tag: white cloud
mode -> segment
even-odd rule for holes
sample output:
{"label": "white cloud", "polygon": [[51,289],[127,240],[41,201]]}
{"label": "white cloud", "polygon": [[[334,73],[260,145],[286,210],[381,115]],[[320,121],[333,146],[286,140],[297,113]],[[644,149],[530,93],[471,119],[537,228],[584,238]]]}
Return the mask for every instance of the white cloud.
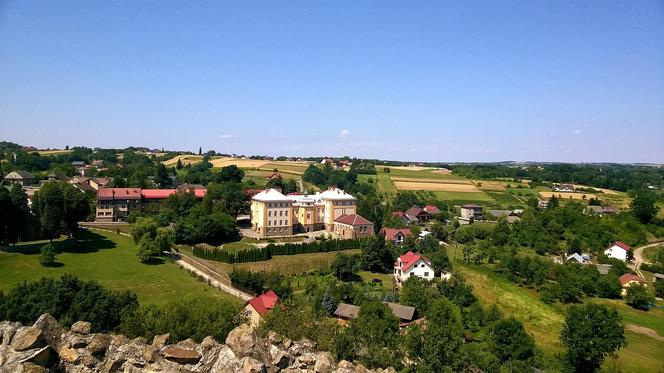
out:
{"label": "white cloud", "polygon": [[582,131],[578,129],[574,131],[573,132],[574,135],[578,135],[582,133]]}
{"label": "white cloud", "polygon": [[340,138],[344,138],[348,137],[349,133],[350,132],[346,129],[344,129],[339,133],[338,137]]}
{"label": "white cloud", "polygon": [[219,138],[224,139],[229,139],[234,137],[234,135],[232,134],[221,134],[219,137]]}

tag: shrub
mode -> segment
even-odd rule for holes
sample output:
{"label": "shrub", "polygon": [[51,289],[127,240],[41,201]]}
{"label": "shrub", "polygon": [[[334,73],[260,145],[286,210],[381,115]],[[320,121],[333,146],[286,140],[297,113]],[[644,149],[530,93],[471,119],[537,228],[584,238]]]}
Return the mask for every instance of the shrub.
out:
{"label": "shrub", "polygon": [[56,256],[56,249],[52,243],[48,243],[41,248],[41,252],[39,260],[41,265],[45,267],[50,267],[55,264]]}

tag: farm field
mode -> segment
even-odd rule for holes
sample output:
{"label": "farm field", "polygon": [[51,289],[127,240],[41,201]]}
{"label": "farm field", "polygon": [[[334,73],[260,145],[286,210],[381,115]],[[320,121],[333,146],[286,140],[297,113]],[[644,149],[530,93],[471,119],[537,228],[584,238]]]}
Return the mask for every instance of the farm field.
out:
{"label": "farm field", "polygon": [[419,178],[405,177],[397,176],[393,176],[389,178],[394,182],[409,182],[432,183],[438,183],[453,184],[470,185],[471,183],[470,181],[463,179],[433,179]]}
{"label": "farm field", "polygon": [[435,182],[428,182],[398,181],[394,182],[395,187],[399,190],[412,190],[435,191],[458,192],[479,192],[479,189],[475,186],[471,184],[457,183]]}
{"label": "farm field", "polygon": [[[496,304],[503,314],[513,316],[522,322],[527,331],[533,336],[537,345],[548,354],[564,353],[564,347],[558,338],[564,321],[565,306],[558,304],[548,305],[541,301],[538,294],[533,290],[521,287],[497,276],[488,268],[472,266],[458,266],[462,274],[473,287],[474,292],[485,306]],[[645,335],[626,331],[628,345],[620,350],[616,359],[608,358],[604,364],[605,368],[618,366],[624,371],[659,371],[664,363],[664,344]],[[664,310],[653,310],[646,312],[633,310],[620,300],[591,299],[590,301],[602,303],[615,307],[623,318],[625,323],[648,327],[660,333],[664,332],[662,321],[664,317]]]}
{"label": "farm field", "polygon": [[179,155],[167,160],[162,162],[165,166],[170,167],[175,167],[179,159],[183,165],[191,164],[195,164],[201,162],[203,158],[203,156],[195,155]]}
{"label": "farm field", "polygon": [[[229,273],[234,268],[266,272],[277,272],[284,275],[293,275],[323,268],[328,268],[338,253],[351,254],[356,254],[361,251],[358,249],[347,250],[334,252],[311,253],[292,255],[277,255],[266,261],[231,264],[198,258],[195,259],[205,262],[209,266],[222,272]],[[184,252],[191,256],[191,251],[185,248]]]}
{"label": "farm field", "polygon": [[36,152],[42,156],[68,154],[73,152],[73,150],[57,149],[53,149],[55,150],[41,150]]}
{"label": "farm field", "polygon": [[76,247],[69,249],[57,255],[59,266],[48,268],[39,265],[39,254],[0,253],[0,290],[7,291],[17,284],[26,281],[36,280],[42,277],[59,277],[64,274],[73,274],[84,280],[96,280],[110,289],[121,291],[129,290],[137,294],[141,303],[161,305],[181,298],[189,294],[193,294],[208,297],[224,297],[235,299],[206,285],[172,262],[166,261],[159,264],[143,264],[139,262],[136,253],[136,248],[130,237],[98,231],[84,231],[79,235],[83,241],[78,243]]}
{"label": "farm field", "polygon": [[[554,195],[559,198],[569,200],[567,199],[578,200],[588,200],[591,198],[597,198],[597,195],[590,193],[582,193],[560,192],[544,191],[540,191],[539,194],[542,198],[546,199],[550,199]],[[585,196],[585,198],[582,197]]]}

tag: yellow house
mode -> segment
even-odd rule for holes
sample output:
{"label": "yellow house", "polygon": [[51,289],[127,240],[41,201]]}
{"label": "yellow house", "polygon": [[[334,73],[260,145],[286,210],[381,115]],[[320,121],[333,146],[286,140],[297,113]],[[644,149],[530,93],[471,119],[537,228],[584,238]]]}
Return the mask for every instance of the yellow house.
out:
{"label": "yellow house", "polygon": [[277,236],[292,235],[293,231],[293,227],[292,200],[281,193],[274,189],[268,189],[257,194],[252,198],[251,205],[251,219],[252,229],[262,236]]}

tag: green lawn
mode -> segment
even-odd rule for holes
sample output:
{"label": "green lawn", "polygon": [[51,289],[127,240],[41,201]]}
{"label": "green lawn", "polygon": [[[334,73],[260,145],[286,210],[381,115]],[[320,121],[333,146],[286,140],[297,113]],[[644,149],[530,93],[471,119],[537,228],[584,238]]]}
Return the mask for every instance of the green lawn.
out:
{"label": "green lawn", "polygon": [[0,253],[0,290],[7,291],[15,285],[24,281],[36,280],[42,277],[58,277],[64,274],[72,274],[86,280],[96,280],[112,290],[128,290],[137,294],[141,303],[160,305],[183,297],[190,294],[213,297],[232,297],[206,285],[172,262],[166,261],[160,264],[143,264],[138,261],[135,246],[129,237],[99,231],[91,232],[83,231],[80,235],[81,241],[73,248],[57,255],[58,267],[46,268],[39,264],[39,254]]}
{"label": "green lawn", "polygon": [[[526,329],[534,338],[538,346],[547,354],[564,353],[564,347],[558,338],[564,321],[565,306],[558,304],[547,305],[541,301],[538,294],[534,290],[521,287],[498,276],[489,268],[480,266],[464,266],[457,264],[457,268],[466,278],[473,287],[474,292],[485,306],[496,304],[504,316],[512,316],[521,321]],[[626,331],[627,346],[620,350],[617,358],[608,358],[604,365],[605,369],[616,371],[620,370],[630,372],[661,371],[664,366],[664,344],[647,336]],[[602,303],[615,307],[625,322],[651,328],[661,334],[664,330],[664,310],[652,310],[645,312],[632,309],[619,300],[610,300],[594,298],[588,301]]]}
{"label": "green lawn", "polygon": [[439,191],[435,191],[434,194],[437,199],[455,204],[476,203],[481,204],[484,202],[493,202],[494,200],[486,193],[481,191],[473,192],[457,192]]}

